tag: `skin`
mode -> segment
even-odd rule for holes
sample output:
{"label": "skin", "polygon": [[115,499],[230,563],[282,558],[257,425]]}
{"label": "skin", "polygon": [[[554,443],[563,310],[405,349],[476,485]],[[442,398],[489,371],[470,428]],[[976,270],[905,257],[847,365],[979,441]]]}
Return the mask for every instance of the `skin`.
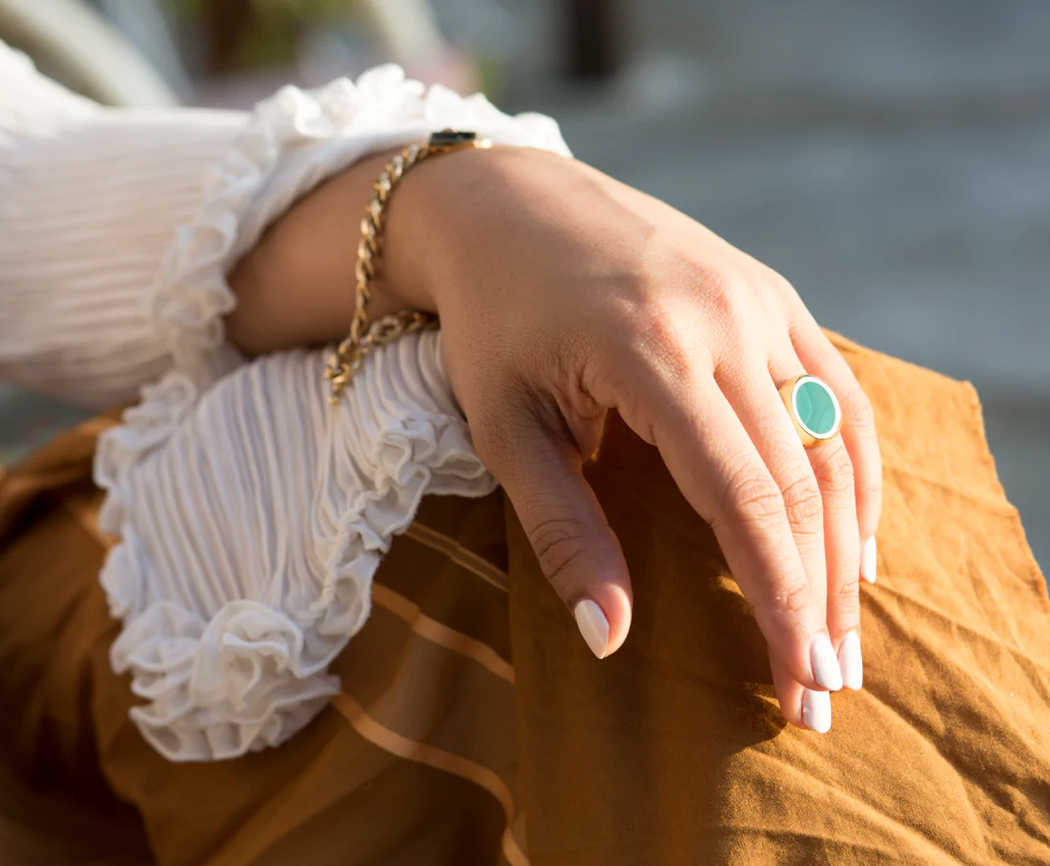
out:
{"label": "skin", "polygon": [[[426,161],[407,174],[389,204],[381,274],[371,310],[372,318],[412,306],[440,314],[447,367],[479,456],[505,488],[528,534],[542,568],[570,612],[582,598],[596,601],[610,624],[606,656],[620,648],[631,626],[631,581],[622,551],[580,469],[599,443],[606,412],[614,406],[638,436],[657,448],[685,498],[711,526],[768,643],[774,682],[786,720],[802,727],[803,689],[826,690],[813,676],[811,649],[818,634],[828,635],[836,651],[849,631],[860,631],[858,584],[861,542],[876,533],[881,506],[881,465],[870,403],[847,366],[786,280],[684,214],[575,160],[526,148],[452,153]],[[359,218],[387,154],[359,162],[303,199],[284,216],[229,276],[240,303],[227,320],[229,337],[250,354],[335,341],[346,335],[353,306],[353,272]],[[804,450],[778,395],[778,385],[806,371],[820,377],[836,391],[843,409],[842,436]]]}

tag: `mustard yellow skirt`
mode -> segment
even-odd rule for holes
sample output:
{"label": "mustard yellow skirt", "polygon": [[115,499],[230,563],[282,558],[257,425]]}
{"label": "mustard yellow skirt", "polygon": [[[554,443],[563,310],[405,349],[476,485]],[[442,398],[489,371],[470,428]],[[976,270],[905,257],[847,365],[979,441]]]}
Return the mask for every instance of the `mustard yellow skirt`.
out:
{"label": "mustard yellow skirt", "polygon": [[776,705],[764,642],[707,526],[687,506],[655,453],[612,416],[598,457],[586,470],[631,565],[637,602],[632,633],[622,650],[602,663],[593,658],[540,572],[513,512],[500,491],[480,501],[432,497],[380,566],[374,589],[374,613],[334,665],[344,689],[309,727],[280,748],[217,764],[169,764],[146,745],[126,715],[135,698],[107,662],[116,628],[96,578],[109,543],[95,528],[100,495],[89,479],[95,438],[113,419],[98,418],[64,435],[2,478],[0,491],[0,864],[206,864],[212,866],[499,864],[546,866],[702,864],[1050,864],[1050,600],[1017,515],[996,478],[974,388],[830,335],[874,402],[885,469],[878,584],[862,588],[865,690],[834,695],[834,729],[824,737],[785,726]]}

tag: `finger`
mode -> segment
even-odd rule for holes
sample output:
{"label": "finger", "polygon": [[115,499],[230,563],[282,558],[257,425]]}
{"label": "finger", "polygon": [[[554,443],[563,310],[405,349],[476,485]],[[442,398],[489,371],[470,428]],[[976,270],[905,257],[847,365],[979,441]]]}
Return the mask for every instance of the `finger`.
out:
{"label": "finger", "polygon": [[862,545],[860,574],[873,584],[876,577],[876,555],[875,536],[882,509],[882,466],[871,402],[843,357],[828,339],[805,307],[800,305],[792,329],[792,340],[797,356],[807,371],[826,381],[838,397],[842,410],[841,434],[853,468],[859,537]]}
{"label": "finger", "polygon": [[[795,545],[811,586],[815,588],[826,605],[828,582],[825,530],[825,511],[821,488],[809,459],[771,377],[766,351],[745,349],[736,356],[735,364],[721,366],[716,374],[724,394],[736,413],[783,497],[785,513]],[[840,680],[836,677],[827,685],[831,688],[842,688]]]}
{"label": "finger", "polygon": [[657,372],[648,376],[643,371],[631,390],[635,401],[624,406],[637,408],[642,414],[634,418],[620,411],[641,436],[650,433],[676,483],[690,504],[712,527],[728,563],[750,605],[767,641],[800,683],[813,689],[840,688],[838,665],[826,629],[826,601],[824,584],[811,582],[803,565],[786,516],[783,496],[729,402],[712,378],[691,383],[686,387],[670,387]]}
{"label": "finger", "polygon": [[832,720],[830,692],[807,689],[800,685],[780,659],[770,651],[770,664],[776,691],[783,715],[790,724],[819,733],[825,733],[830,729]]}
{"label": "finger", "polygon": [[803,447],[777,390],[780,385],[806,372],[789,341],[785,341],[772,350],[769,366],[769,400],[775,403],[774,411],[791,430],[795,445],[792,450],[807,461],[820,492],[828,601],[827,618],[830,636],[838,654],[844,684],[858,690],[863,680],[860,646],[860,607],[858,590],[860,546],[856,510],[856,498],[852,464],[841,437],[837,436],[808,449]]}
{"label": "finger", "polygon": [[621,646],[629,631],[632,612],[632,597],[629,573],[618,539],[610,528],[596,496],[583,475],[578,447],[564,431],[552,431],[549,425],[524,411],[518,425],[503,425],[504,430],[513,430],[513,437],[474,436],[479,455],[500,482],[511,501],[546,577],[573,615],[584,640],[598,659],[610,655]]}

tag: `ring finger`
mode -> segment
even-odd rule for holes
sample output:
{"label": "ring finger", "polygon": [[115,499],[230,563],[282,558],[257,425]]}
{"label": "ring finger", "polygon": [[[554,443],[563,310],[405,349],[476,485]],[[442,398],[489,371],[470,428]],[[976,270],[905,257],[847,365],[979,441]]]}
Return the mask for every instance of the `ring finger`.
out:
{"label": "ring finger", "polygon": [[[860,689],[863,679],[863,666],[860,645],[860,624],[858,583],[860,566],[860,548],[853,466],[841,434],[803,450],[808,460],[820,492],[823,516],[823,535],[827,585],[829,631],[839,659],[844,684],[851,689]],[[788,343],[772,352],[769,365],[772,387],[776,389],[805,372],[820,377],[823,370],[805,370],[792,345]],[[794,428],[789,415],[781,401],[779,408]]]}
{"label": "ring finger", "polygon": [[[715,375],[721,387],[782,494],[787,521],[810,584],[819,594],[826,608],[826,594],[829,590],[825,537],[826,533],[824,492],[778,393],[763,358],[769,357],[765,351],[743,351],[736,355],[737,364],[721,368]],[[814,642],[813,668],[822,672],[817,678],[826,689],[835,690],[842,687],[841,670],[833,644],[829,642]],[[778,697],[787,697],[778,685]],[[835,523],[829,529],[839,531]]]}

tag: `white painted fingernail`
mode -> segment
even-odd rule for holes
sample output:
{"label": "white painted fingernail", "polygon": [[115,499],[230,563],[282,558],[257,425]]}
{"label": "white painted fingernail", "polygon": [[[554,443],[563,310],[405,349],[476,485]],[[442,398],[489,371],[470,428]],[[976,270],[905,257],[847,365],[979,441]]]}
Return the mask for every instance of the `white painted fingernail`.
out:
{"label": "white painted fingernail", "polygon": [[825,733],[830,730],[832,719],[830,693],[805,689],[802,702],[802,721],[810,729],[818,733]]}
{"label": "white painted fingernail", "polygon": [[874,584],[876,580],[876,565],[877,561],[876,540],[874,534],[863,543],[861,551],[861,563],[860,572],[862,577],[870,583]]}
{"label": "white painted fingernail", "polygon": [[844,637],[840,646],[838,655],[842,678],[845,686],[853,690],[860,690],[863,685],[863,664],[861,644],[859,636],[856,631],[851,631]]}
{"label": "white painted fingernail", "polygon": [[609,625],[607,620],[600,607],[592,600],[586,599],[579,602],[574,609],[574,616],[580,632],[591,651],[600,659],[605,657],[608,645]]}
{"label": "white painted fingernail", "polygon": [[838,659],[828,636],[820,632],[814,639],[811,650],[811,661],[814,678],[819,685],[831,691],[839,691],[843,686],[843,681]]}

